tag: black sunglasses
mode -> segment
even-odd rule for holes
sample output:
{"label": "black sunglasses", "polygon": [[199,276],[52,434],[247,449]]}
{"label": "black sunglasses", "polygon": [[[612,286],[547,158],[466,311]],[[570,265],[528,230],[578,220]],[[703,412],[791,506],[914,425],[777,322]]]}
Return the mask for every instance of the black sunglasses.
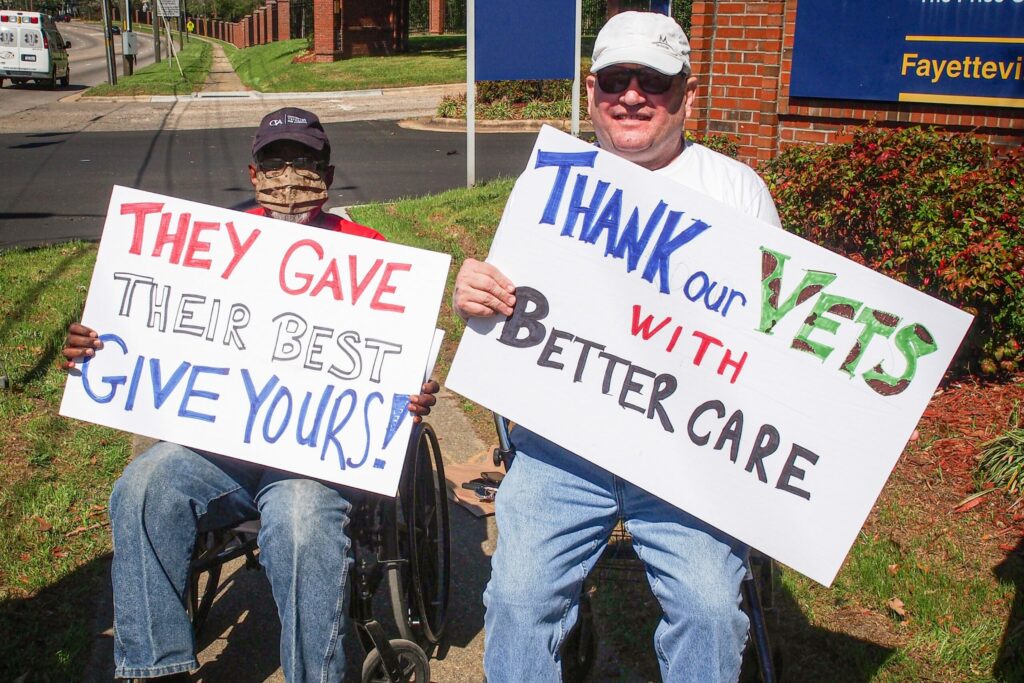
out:
{"label": "black sunglasses", "polygon": [[648,94],[661,94],[669,90],[676,75],[667,75],[649,68],[630,69],[618,67],[607,67],[597,72],[596,77],[601,90],[607,93],[614,94],[620,93],[627,89],[635,75],[639,88]]}
{"label": "black sunglasses", "polygon": [[286,166],[291,165],[296,171],[301,172],[314,173],[319,175],[323,173],[327,164],[321,158],[301,156],[288,160],[276,157],[268,157],[257,160],[257,168],[271,178],[283,172]]}

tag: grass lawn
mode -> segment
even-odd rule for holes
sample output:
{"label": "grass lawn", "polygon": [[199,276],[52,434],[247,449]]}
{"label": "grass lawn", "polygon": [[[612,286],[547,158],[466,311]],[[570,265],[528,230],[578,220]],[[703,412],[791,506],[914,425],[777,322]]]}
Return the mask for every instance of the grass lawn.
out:
{"label": "grass lawn", "polygon": [[[982,497],[975,506],[958,505],[972,490],[971,472],[977,444],[1001,431],[1013,402],[1024,400],[1024,384],[951,386],[933,400],[920,426],[920,438],[909,445],[832,588],[826,589],[782,568],[771,634],[783,651],[784,681],[1024,681],[1024,650],[1006,628],[1024,619],[1024,565],[1020,538],[1024,514],[999,492]],[[72,243],[46,248],[0,252],[0,361],[12,387],[0,392],[0,475],[5,483],[0,494],[0,632],[0,680],[75,680],[90,646],[92,607],[110,546],[105,507],[111,486],[130,455],[129,436],[57,416],[64,375],[57,366],[65,327],[80,314],[95,253],[93,244]],[[451,282],[461,260],[485,255],[512,182],[505,179],[470,190],[454,190],[436,196],[358,208],[353,217],[382,231],[390,240],[450,253],[454,260],[439,322],[448,332],[436,375],[445,377],[463,326],[449,308]],[[650,643],[658,611],[643,581],[631,584],[596,584],[594,595],[605,667],[627,666],[653,680],[659,679]],[[467,404],[481,435],[492,438],[487,413]],[[605,668],[602,680],[617,680],[613,669]]]}
{"label": "grass lawn", "polygon": [[238,75],[248,87],[264,92],[305,92],[359,90],[386,87],[399,87],[464,82],[466,68],[465,37],[448,35],[434,36],[410,36],[408,53],[383,57],[359,57],[330,63],[294,62],[308,53],[307,39],[296,39],[238,50],[229,54],[229,58]]}
{"label": "grass lawn", "polygon": [[212,47],[205,41],[193,38],[185,44],[184,49],[176,53],[179,59],[165,59],[159,63],[153,63],[136,70],[132,76],[119,76],[116,85],[100,84],[85,91],[84,96],[142,96],[165,95],[184,95],[201,90],[212,65]]}

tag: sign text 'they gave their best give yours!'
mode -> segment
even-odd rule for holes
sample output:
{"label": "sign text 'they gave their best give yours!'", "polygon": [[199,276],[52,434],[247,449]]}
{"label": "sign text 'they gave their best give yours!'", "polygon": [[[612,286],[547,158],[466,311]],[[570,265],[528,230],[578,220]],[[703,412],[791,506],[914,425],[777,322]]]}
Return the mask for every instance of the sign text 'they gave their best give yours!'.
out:
{"label": "sign text 'they gave their best give yours!'", "polygon": [[450,256],[290,223],[115,186],[111,199],[82,322],[98,332],[105,346],[67,378],[61,414],[264,465],[388,495],[396,491],[412,423],[407,410],[408,395],[419,392],[430,357]]}

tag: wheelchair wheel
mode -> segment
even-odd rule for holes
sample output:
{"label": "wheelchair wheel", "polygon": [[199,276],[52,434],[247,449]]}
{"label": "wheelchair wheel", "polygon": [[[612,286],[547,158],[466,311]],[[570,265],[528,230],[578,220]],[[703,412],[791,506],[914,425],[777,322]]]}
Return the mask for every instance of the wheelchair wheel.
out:
{"label": "wheelchair wheel", "polygon": [[447,489],[439,443],[433,430],[428,424],[422,424],[415,438],[411,440],[396,501],[396,523],[390,536],[392,557],[408,560],[391,565],[388,570],[388,580],[392,607],[399,632],[403,638],[420,644],[426,648],[439,644],[446,624],[450,576],[450,531],[447,501]]}
{"label": "wheelchair wheel", "polygon": [[[401,670],[399,680],[403,683],[429,683],[430,679],[429,661],[426,655],[420,647],[414,643],[407,640],[397,639],[390,641],[390,645],[398,659]],[[364,660],[361,679],[362,683],[391,683],[391,679],[385,670],[382,658],[377,649],[372,649]]]}

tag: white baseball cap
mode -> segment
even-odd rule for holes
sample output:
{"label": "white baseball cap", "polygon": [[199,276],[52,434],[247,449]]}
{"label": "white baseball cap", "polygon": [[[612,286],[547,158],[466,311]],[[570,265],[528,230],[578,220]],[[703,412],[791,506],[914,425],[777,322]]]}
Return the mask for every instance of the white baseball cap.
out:
{"label": "white baseball cap", "polygon": [[667,75],[674,75],[683,71],[690,72],[689,54],[690,50],[688,39],[677,22],[666,15],[650,12],[627,11],[613,16],[598,33],[593,50],[591,72],[595,73],[608,66],[624,63],[634,63],[649,67]]}

